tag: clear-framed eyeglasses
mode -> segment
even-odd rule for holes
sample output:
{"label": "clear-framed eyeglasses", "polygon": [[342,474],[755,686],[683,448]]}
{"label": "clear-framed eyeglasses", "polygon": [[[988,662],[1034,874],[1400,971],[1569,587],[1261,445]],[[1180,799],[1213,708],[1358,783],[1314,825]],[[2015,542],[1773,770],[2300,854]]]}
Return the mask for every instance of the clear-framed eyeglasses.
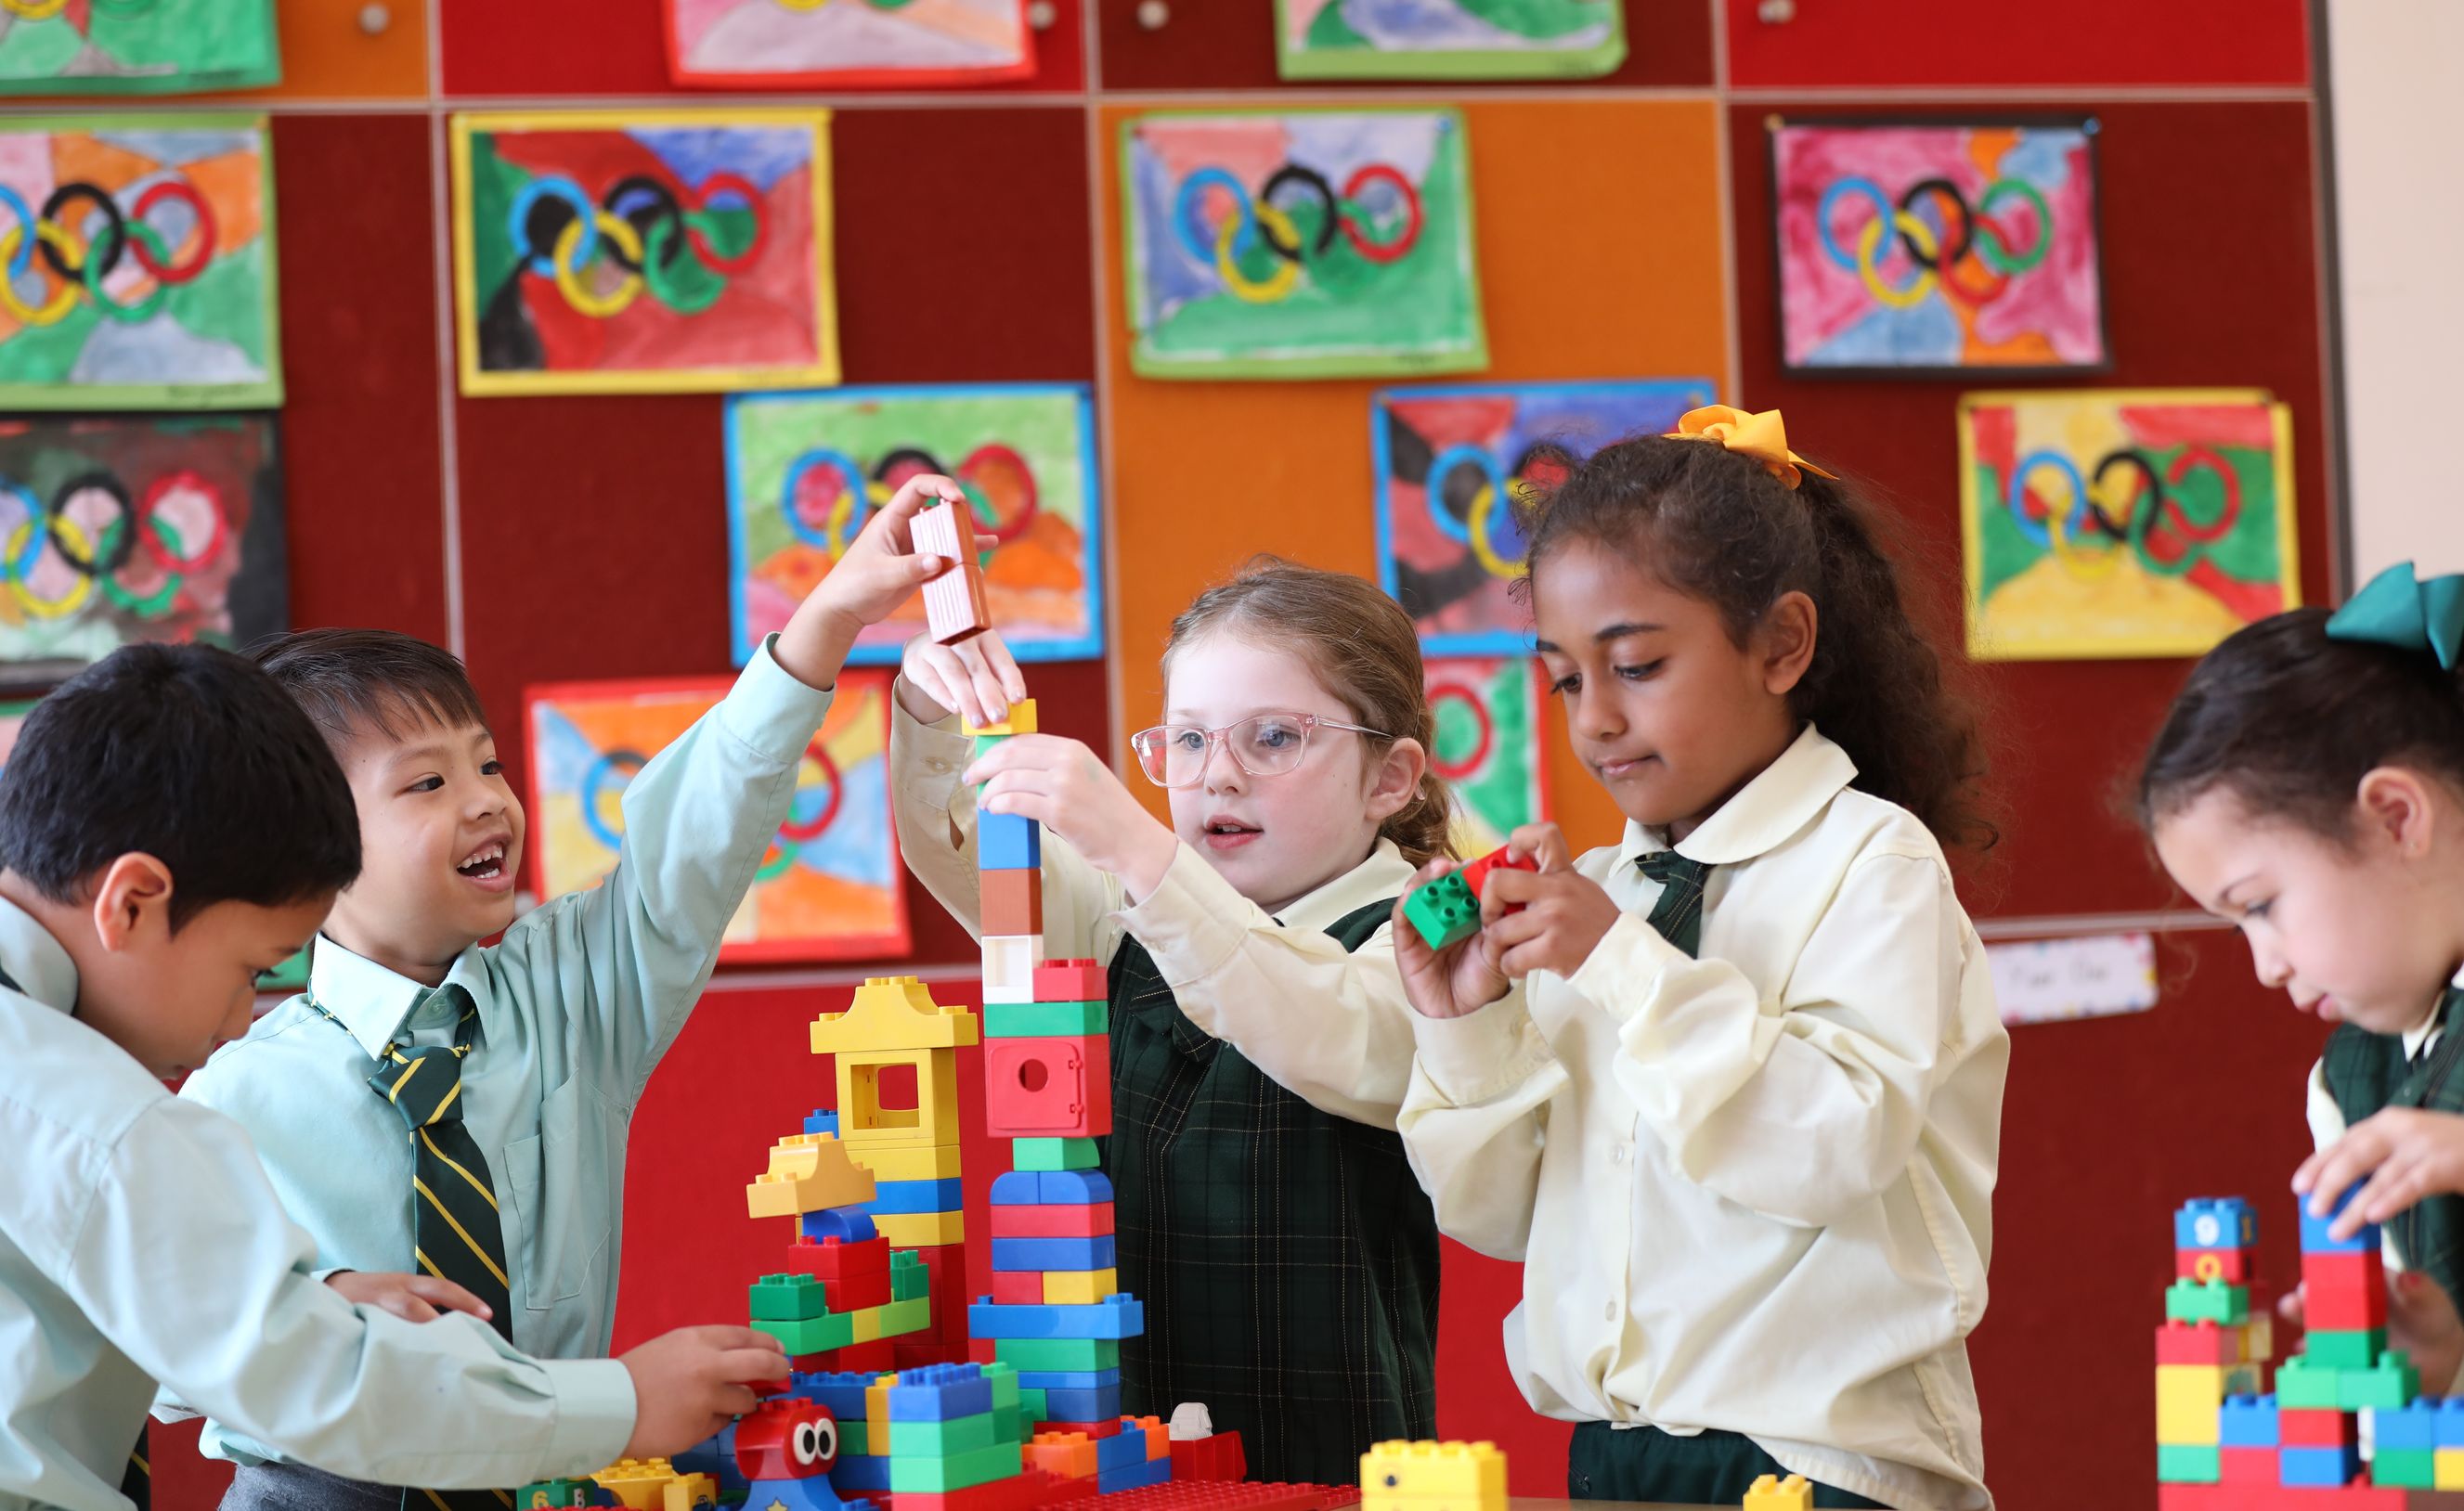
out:
{"label": "clear-framed eyeglasses", "polygon": [[1189,725],[1160,725],[1137,732],[1130,740],[1146,776],[1156,785],[1172,790],[1200,783],[1215,747],[1221,746],[1241,771],[1254,777],[1287,774],[1300,764],[1313,730],[1323,729],[1353,732],[1378,738],[1388,738],[1382,732],[1309,713],[1269,712],[1215,730]]}

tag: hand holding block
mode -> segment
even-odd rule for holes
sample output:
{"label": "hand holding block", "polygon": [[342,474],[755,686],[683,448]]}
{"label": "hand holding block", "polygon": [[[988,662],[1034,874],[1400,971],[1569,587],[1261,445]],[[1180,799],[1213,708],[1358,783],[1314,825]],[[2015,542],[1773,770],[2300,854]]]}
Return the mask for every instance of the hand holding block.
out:
{"label": "hand holding block", "polygon": [[936,643],[953,646],[986,631],[991,624],[982,570],[975,550],[972,521],[960,518],[957,506],[945,502],[925,509],[913,518],[910,533],[916,553],[943,557],[952,562],[951,568],[923,585],[929,629]]}

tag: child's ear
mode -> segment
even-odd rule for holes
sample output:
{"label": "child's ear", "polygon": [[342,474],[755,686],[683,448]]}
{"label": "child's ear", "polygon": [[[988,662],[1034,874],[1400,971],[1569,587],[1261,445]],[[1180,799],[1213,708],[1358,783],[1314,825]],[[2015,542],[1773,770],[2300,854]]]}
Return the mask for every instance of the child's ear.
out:
{"label": "child's ear", "polygon": [[2431,787],[2419,772],[2401,766],[2382,766],[2366,772],[2358,786],[2356,797],[2359,820],[2365,837],[2382,838],[2406,858],[2416,858],[2429,852],[2436,821]]}
{"label": "child's ear", "polygon": [[168,909],[174,882],[166,865],[143,852],[130,852],[118,857],[103,871],[94,889],[92,916],[98,939],[108,952],[121,952],[158,929],[168,935]]}
{"label": "child's ear", "polygon": [[1764,615],[1751,641],[1763,663],[1762,679],[1767,691],[1775,696],[1785,696],[1801,681],[1811,662],[1816,644],[1817,617],[1815,606],[1808,594],[1793,590],[1780,596]]}
{"label": "child's ear", "polygon": [[1372,783],[1365,805],[1368,815],[1380,823],[1408,805],[1417,794],[1428,765],[1427,753],[1417,739],[1399,738],[1394,741],[1372,768]]}

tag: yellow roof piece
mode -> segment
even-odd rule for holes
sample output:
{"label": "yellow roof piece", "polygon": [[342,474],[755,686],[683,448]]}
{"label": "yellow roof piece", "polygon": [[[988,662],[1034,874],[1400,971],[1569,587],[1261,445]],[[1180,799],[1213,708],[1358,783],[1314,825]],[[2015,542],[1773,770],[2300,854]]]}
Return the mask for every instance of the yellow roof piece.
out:
{"label": "yellow roof piece", "polygon": [[868,978],[855,994],[847,1011],[819,1014],[810,1026],[810,1048],[814,1054],[835,1054],[847,1051],[887,1051],[971,1046],[979,1042],[977,1016],[969,1006],[938,1006],[917,975]]}

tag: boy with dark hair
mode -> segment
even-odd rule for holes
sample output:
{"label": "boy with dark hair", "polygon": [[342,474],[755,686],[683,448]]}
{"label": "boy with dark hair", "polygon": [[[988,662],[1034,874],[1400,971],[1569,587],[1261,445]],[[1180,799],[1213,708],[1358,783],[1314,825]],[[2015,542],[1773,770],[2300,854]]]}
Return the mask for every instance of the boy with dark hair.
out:
{"label": "boy with dark hair", "polygon": [[786,1361],[760,1334],[716,1326],[674,1332],[618,1360],[539,1362],[464,1319],[407,1321],[479,1304],[451,1284],[396,1274],[336,1274],[320,1284],[308,1237],[287,1221],[240,1128],[162,1086],[248,1027],[256,976],[297,951],[362,865],[350,790],[311,723],[274,682],[243,659],[212,648],[138,646],[120,650],[57,690],[29,714],[0,784],[0,1142],[13,1173],[0,1184],[0,1504],[121,1511],[121,1477],[158,1380],[252,1434],[338,1471],[450,1485],[517,1484],[687,1446],[754,1402],[745,1381],[781,1376]]}
{"label": "boy with dark hair", "polygon": [[[604,1353],[611,1337],[627,1127],[646,1083],[706,985],[726,929],[788,813],[801,766],[857,631],[900,608],[947,560],[915,554],[908,525],[921,507],[946,500],[970,508],[954,483],[915,477],[879,509],[716,707],[635,774],[623,791],[624,835],[617,867],[599,887],[556,899],[515,921],[526,817],[496,759],[496,740],[455,658],[409,637],[379,631],[315,631],[290,636],[260,652],[262,663],[321,727],[352,785],[365,866],[339,899],[312,951],[309,986],[189,1080],[183,1092],[247,1126],[285,1207],[315,1237],[322,1264],[426,1269],[471,1289],[513,1346],[550,1358]],[[303,1501],[429,1511],[420,1492],[330,1482],[280,1462],[234,1423],[212,1422],[202,1438],[207,1452],[242,1462],[225,1507],[261,1511]],[[450,1117],[407,1130],[394,1079],[422,1057],[440,1066],[410,1090],[450,1099]]]}

